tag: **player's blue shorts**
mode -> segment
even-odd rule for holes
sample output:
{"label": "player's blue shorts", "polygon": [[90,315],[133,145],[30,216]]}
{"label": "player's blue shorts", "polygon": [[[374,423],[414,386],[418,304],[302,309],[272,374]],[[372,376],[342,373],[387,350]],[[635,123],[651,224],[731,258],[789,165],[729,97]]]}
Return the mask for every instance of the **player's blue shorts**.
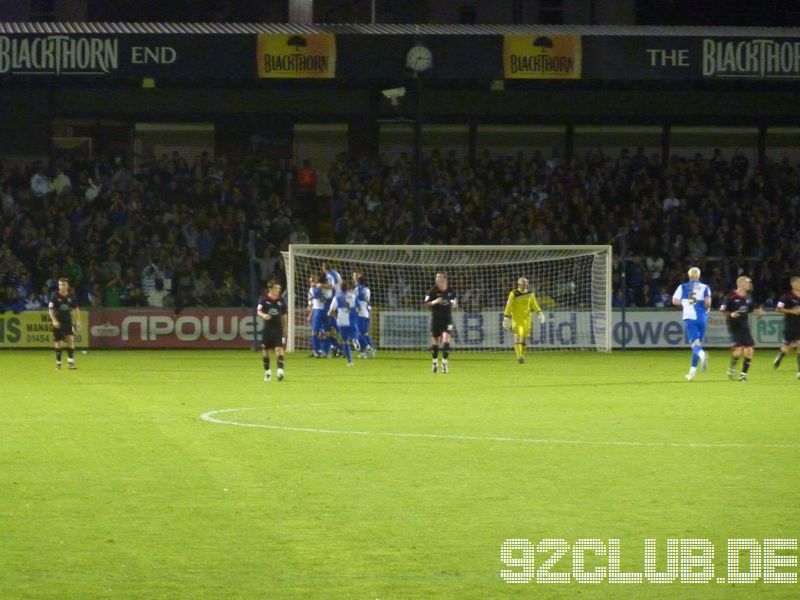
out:
{"label": "player's blue shorts", "polygon": [[339,328],[337,324],[337,317],[333,316],[335,317],[328,316],[327,325],[327,330],[330,330],[337,331]]}
{"label": "player's blue shorts", "polygon": [[358,330],[361,335],[368,335],[370,328],[370,317],[358,317]]}
{"label": "player's blue shorts", "polygon": [[346,342],[350,341],[354,336],[354,327],[351,325],[344,326],[340,325],[338,329],[343,341]]}
{"label": "player's blue shorts", "polygon": [[311,317],[311,329],[313,333],[316,333],[324,331],[327,329],[327,316],[324,309],[313,309]]}
{"label": "player's blue shorts", "polygon": [[703,341],[705,336],[706,326],[706,319],[700,320],[686,319],[682,322],[684,323],[685,333],[689,343],[692,344],[697,340]]}

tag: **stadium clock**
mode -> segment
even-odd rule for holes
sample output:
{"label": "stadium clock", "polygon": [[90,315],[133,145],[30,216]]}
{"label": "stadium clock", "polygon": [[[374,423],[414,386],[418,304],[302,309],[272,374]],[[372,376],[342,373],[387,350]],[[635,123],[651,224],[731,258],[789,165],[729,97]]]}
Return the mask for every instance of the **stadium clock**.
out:
{"label": "stadium clock", "polygon": [[433,65],[433,56],[431,50],[425,46],[419,44],[410,48],[406,55],[406,67],[415,72],[415,73],[419,73],[429,70]]}

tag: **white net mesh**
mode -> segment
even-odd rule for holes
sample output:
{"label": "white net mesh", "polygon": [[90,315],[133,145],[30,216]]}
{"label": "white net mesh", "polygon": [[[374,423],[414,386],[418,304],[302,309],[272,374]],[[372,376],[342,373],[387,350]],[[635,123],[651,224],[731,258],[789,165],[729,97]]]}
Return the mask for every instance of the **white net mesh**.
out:
{"label": "white net mesh", "polygon": [[433,287],[436,271],[445,271],[458,297],[458,309],[454,311],[454,346],[460,350],[508,350],[514,342],[512,334],[502,329],[502,316],[508,295],[521,275],[528,279],[547,318],[543,326],[534,320],[529,347],[545,349],[610,350],[611,246],[408,246],[308,245],[291,245],[285,255],[290,312],[289,350],[310,349],[310,328],[306,320],[309,275],[320,274],[322,262],[327,261],[349,282],[354,270],[362,272],[371,291],[371,335],[376,348],[384,350],[422,350],[430,347],[430,312],[421,307],[424,296]]}

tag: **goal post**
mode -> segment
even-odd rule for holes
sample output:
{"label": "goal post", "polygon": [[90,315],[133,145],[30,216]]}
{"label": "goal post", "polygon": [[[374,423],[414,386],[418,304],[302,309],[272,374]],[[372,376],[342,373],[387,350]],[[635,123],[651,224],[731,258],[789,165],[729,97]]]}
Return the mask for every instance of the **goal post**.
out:
{"label": "goal post", "polygon": [[458,307],[454,312],[454,347],[460,350],[507,350],[513,345],[513,335],[502,328],[502,318],[509,291],[516,287],[519,276],[527,278],[546,317],[543,325],[534,318],[529,348],[552,350],[611,350],[612,251],[609,245],[536,246],[328,245],[292,244],[283,254],[287,279],[289,322],[287,351],[310,349],[310,328],[306,320],[309,276],[320,273],[322,262],[326,261],[349,282],[354,270],[363,273],[371,293],[372,320],[371,331],[374,345],[380,350],[423,350],[430,347],[429,311],[421,307],[424,296],[434,285],[435,274],[439,271],[447,273],[450,285],[458,295]]}

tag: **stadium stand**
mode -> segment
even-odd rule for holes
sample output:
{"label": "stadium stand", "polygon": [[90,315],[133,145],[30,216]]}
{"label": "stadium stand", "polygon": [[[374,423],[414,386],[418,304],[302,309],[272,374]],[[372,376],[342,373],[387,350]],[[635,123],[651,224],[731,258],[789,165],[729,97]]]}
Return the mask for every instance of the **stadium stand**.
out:
{"label": "stadium stand", "polygon": [[[1,163],[3,234],[0,244],[0,307],[18,312],[38,307],[55,288],[58,275],[70,276],[82,306],[249,306],[247,238],[250,227],[256,231],[257,278],[285,277],[278,252],[291,242],[406,243],[416,234],[423,244],[615,244],[614,280],[616,304],[641,307],[669,306],[668,288],[681,278],[687,262],[699,265],[715,294],[715,307],[738,273],[751,274],[759,301],[774,306],[792,267],[800,262],[797,245],[793,243],[800,223],[800,167],[786,159],[768,161],[755,167],[713,152],[692,157],[673,156],[664,164],[624,151],[614,157],[595,151],[567,160],[534,154],[496,155],[485,149],[473,164],[451,152],[446,156],[435,150],[422,157],[423,218],[419,224],[411,219],[411,163],[404,154],[389,163],[376,156],[361,159],[342,154],[327,171],[337,212],[297,210],[296,171],[291,164],[258,157],[189,161],[177,154],[150,161],[134,175],[121,157],[102,157],[92,162],[63,156],[49,164]],[[627,290],[620,290],[622,236],[626,241]]]}

